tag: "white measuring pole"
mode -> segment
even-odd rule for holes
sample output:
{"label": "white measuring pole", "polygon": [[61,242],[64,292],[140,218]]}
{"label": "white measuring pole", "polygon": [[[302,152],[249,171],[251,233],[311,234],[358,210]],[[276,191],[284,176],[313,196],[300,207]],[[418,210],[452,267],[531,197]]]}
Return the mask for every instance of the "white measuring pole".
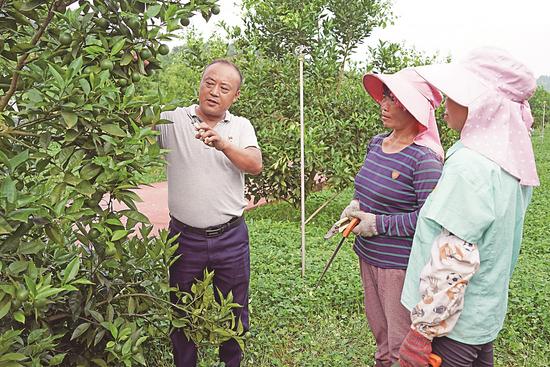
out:
{"label": "white measuring pole", "polygon": [[546,101],[544,101],[543,106],[543,110],[542,127],[542,140],[544,140],[545,123],[545,115]]}
{"label": "white measuring pole", "polygon": [[303,77],[303,69],[304,57],[303,48],[301,48],[299,53],[300,83],[300,151],[301,173],[301,269],[302,277],[305,277],[305,265],[306,247],[305,224],[305,165],[304,132],[304,105],[303,88],[304,84]]}

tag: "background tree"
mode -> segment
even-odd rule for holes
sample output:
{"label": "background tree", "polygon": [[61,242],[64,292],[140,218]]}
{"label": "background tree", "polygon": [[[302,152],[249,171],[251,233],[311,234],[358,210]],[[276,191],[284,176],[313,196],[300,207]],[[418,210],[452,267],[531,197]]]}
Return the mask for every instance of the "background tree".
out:
{"label": "background tree", "polygon": [[548,122],[550,118],[550,93],[541,84],[536,89],[534,94],[529,101],[533,116],[534,119],[533,128],[542,128],[543,119],[544,117],[545,126],[548,126]]}
{"label": "background tree", "polygon": [[[158,237],[150,236],[152,227],[136,207],[137,196],[131,189],[136,188],[146,168],[161,164],[160,153],[151,125],[158,122],[162,105],[171,106],[161,93],[136,93],[136,86],[160,68],[159,58],[170,51],[163,42],[189,22],[189,17],[198,12],[206,18],[220,10],[213,0],[181,1],[122,0],[42,0],[16,1],[0,0],[0,366],[78,365],[96,366],[146,364],[146,358],[156,362],[158,345],[167,345],[170,323],[183,329],[197,343],[217,344],[234,336],[241,343],[242,324],[233,318],[231,297],[226,295],[216,304],[210,273],[174,306],[168,300],[167,270],[176,247],[165,231]],[[125,202],[127,210],[114,210],[113,200]]]}

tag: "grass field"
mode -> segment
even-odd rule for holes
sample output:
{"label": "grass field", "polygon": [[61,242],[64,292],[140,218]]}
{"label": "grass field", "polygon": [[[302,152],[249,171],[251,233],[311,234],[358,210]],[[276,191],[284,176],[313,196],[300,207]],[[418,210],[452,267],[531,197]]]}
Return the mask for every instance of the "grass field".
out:
{"label": "grass field", "polygon": [[[351,248],[351,239],[343,248],[319,288],[315,289],[315,283],[336,244],[337,238],[325,243],[323,235],[349,200],[352,193],[351,188],[329,204],[307,227],[307,250],[306,277],[301,276],[299,211],[284,203],[277,203],[258,208],[246,214],[250,231],[252,272],[250,301],[252,338],[248,343],[243,366],[311,366],[352,367],[373,365],[374,342],[363,313],[362,297],[357,258]],[[550,131],[544,141],[539,134],[533,138],[542,186],[536,189],[527,215],[522,252],[510,287],[509,310],[505,326],[495,343],[495,366],[550,367],[550,284],[548,280],[550,263]],[[306,210],[310,213],[334,194],[330,190],[310,196]],[[216,350],[204,350],[200,367],[216,366]]]}

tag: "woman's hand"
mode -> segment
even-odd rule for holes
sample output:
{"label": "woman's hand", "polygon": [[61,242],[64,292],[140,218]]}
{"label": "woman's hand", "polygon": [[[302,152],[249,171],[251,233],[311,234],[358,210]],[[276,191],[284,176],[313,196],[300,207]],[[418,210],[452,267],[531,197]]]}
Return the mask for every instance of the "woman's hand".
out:
{"label": "woman's hand", "polygon": [[378,235],[376,224],[376,215],[359,210],[355,210],[350,213],[350,216],[360,219],[360,223],[353,229],[353,234],[360,235],[364,237],[370,237]]}

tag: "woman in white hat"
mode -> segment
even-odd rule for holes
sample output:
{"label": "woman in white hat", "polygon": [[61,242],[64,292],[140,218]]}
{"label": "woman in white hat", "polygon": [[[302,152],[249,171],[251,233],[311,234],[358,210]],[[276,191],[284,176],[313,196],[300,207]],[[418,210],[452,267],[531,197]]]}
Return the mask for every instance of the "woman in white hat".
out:
{"label": "woman in white hat", "polygon": [[359,258],[362,281],[365,295],[364,300],[367,319],[378,346],[375,354],[376,366],[386,367],[397,361],[399,348],[410,327],[410,314],[400,303],[401,292],[419,209],[436,184],[441,174],[443,154],[433,110],[441,103],[442,96],[436,89],[430,87],[413,69],[405,69],[395,74],[366,74],[363,80],[364,88],[380,106],[382,122],[390,131],[374,137],[368,145],[364,163],[356,177],[354,198],[341,216],[357,217],[362,220],[354,230],[356,237],[354,249]]}
{"label": "woman in white hat", "polygon": [[482,48],[471,53],[463,62],[421,67],[415,69],[424,79],[447,96],[445,120],[450,127],[460,132],[460,140],[449,149],[440,182],[425,203],[419,215],[401,301],[411,312],[412,326],[400,350],[400,366],[428,366],[428,356],[432,351],[443,359],[443,367],[493,366],[493,341],[501,330],[506,313],[508,286],[519,252],[526,209],[531,199],[532,187],[539,185],[529,133],[533,121],[527,100],[536,88],[535,78],[527,68],[504,51],[492,48]]}

